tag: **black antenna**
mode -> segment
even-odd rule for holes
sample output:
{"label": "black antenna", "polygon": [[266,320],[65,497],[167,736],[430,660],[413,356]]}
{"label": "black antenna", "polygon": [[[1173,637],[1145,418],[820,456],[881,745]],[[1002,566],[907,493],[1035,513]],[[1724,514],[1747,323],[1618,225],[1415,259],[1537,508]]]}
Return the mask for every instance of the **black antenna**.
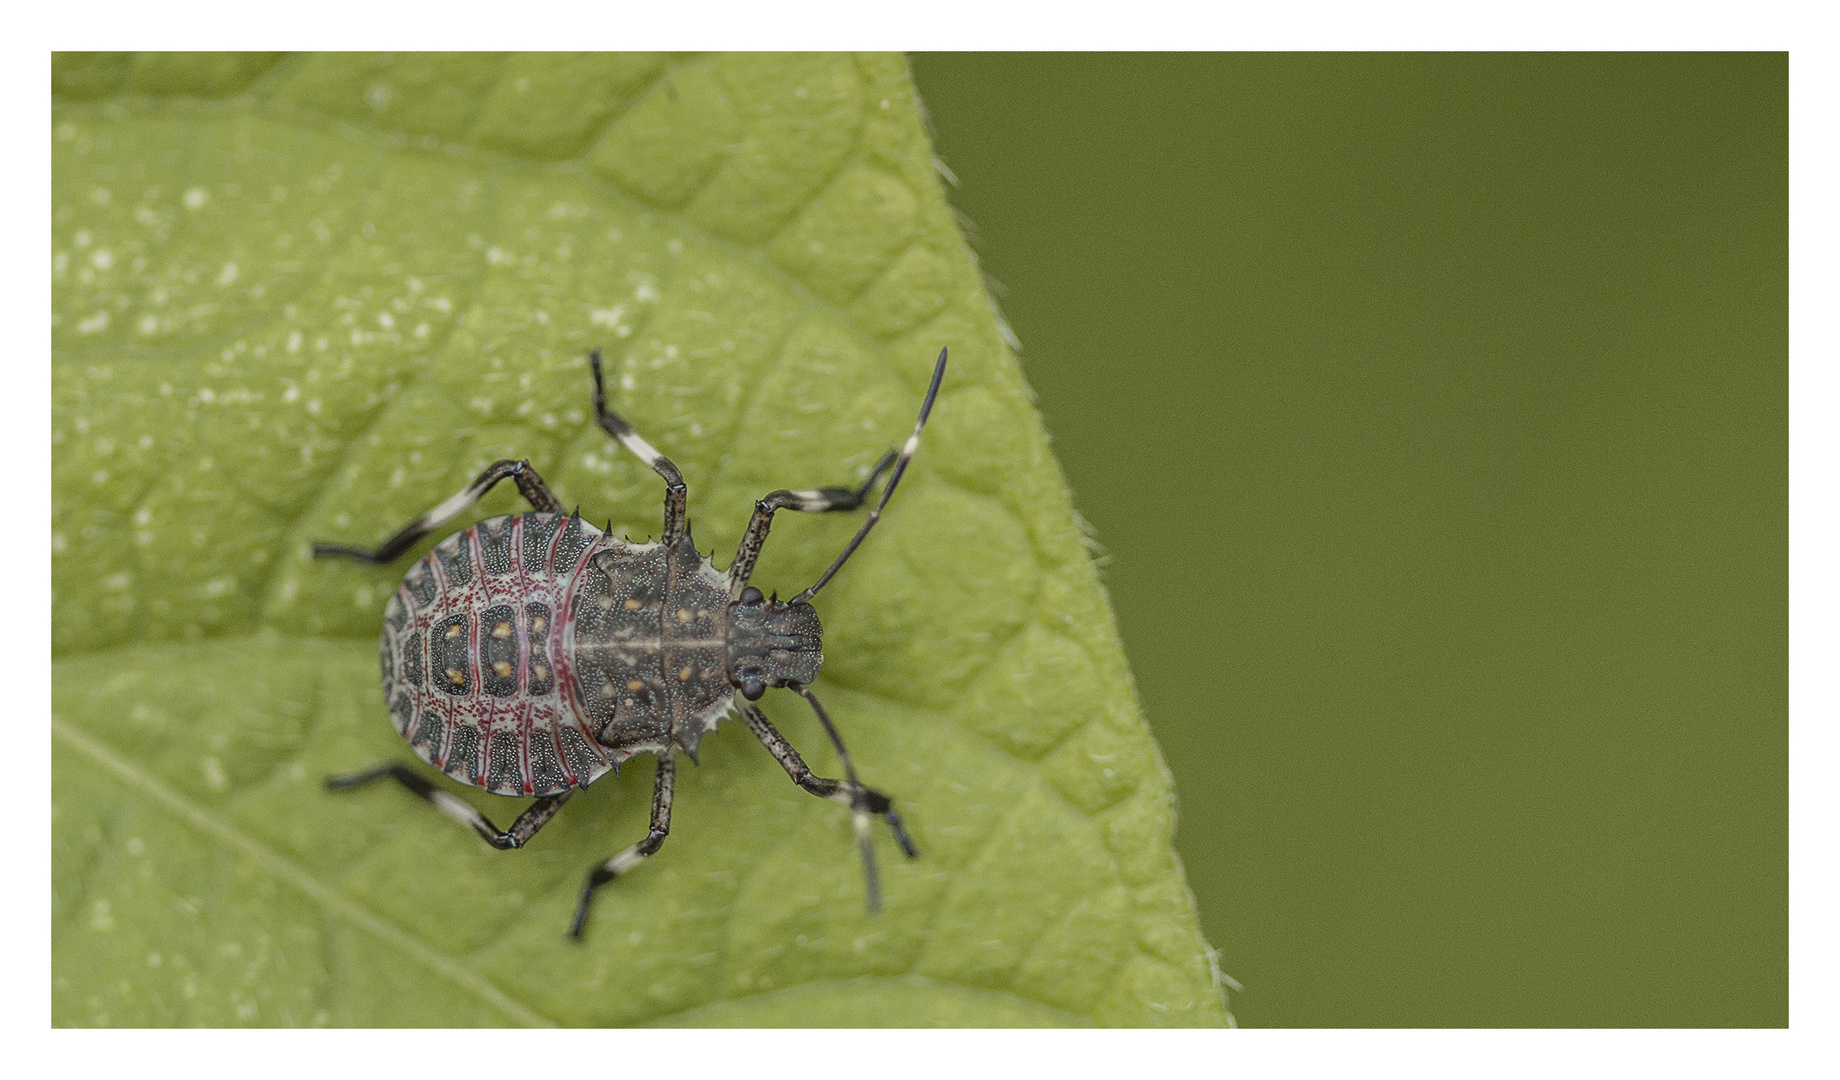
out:
{"label": "black antenna", "polygon": [[[857,838],[865,872],[867,905],[871,913],[880,911],[882,905],[879,877],[872,844],[872,816],[864,797],[865,790],[857,778],[852,761],[839,733],[819,701],[804,685],[789,686],[806,699],[814,709],[839,755],[851,792],[852,825]],[[903,835],[903,847],[907,846]]]}
{"label": "black antenna", "polygon": [[912,433],[901,449],[892,473],[879,502],[847,546],[816,583],[787,602],[792,603],[807,602],[826,585],[855,551],[880,518],[883,509],[887,505],[909,462],[917,451],[921,434],[938,394],[947,362],[947,349],[942,347],[928,390]]}

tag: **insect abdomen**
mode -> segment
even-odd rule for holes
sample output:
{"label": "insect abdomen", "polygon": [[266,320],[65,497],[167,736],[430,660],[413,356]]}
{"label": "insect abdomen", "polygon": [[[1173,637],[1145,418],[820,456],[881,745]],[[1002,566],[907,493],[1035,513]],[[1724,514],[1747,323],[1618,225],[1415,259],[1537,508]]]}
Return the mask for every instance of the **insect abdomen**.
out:
{"label": "insect abdomen", "polygon": [[616,763],[560,694],[558,616],[568,581],[601,534],[576,518],[547,513],[531,513],[490,519],[449,537],[409,570],[387,609],[382,636],[382,680],[393,723],[421,758],[460,781],[504,795],[548,795],[589,784]]}

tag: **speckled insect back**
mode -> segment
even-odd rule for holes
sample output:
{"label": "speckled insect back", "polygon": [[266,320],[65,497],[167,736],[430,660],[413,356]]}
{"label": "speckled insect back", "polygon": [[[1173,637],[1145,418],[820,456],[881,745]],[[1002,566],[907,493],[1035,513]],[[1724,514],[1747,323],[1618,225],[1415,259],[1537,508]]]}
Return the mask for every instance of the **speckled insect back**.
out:
{"label": "speckled insect back", "polygon": [[457,780],[501,795],[552,795],[589,784],[624,759],[599,742],[595,731],[566,701],[566,678],[555,661],[567,651],[550,645],[566,639],[558,630],[558,612],[566,613],[569,586],[605,537],[580,519],[548,512],[491,519],[447,538],[410,570],[386,609],[382,641],[383,692],[395,727],[422,759]]}
{"label": "speckled insect back", "polygon": [[[664,532],[657,543],[613,539],[563,508],[527,461],[497,461],[468,486],[371,551],[332,544],[315,544],[314,553],[386,564],[462,513],[501,480],[512,479],[535,511],[485,520],[446,539],[409,570],[386,608],[381,643],[382,687],[393,724],[421,759],[456,780],[500,795],[537,797],[509,830],[500,830],[471,806],[402,763],[386,763],[326,781],[331,788],[350,788],[389,776],[501,849],[523,847],[572,794],[637,754],[650,753],[657,764],[648,836],[590,871],[569,932],[579,938],[595,890],[655,852],[668,834],[677,752],[695,759],[699,740],[722,720],[739,714],[795,782],[810,793],[851,806],[871,911],[881,903],[869,824],[880,815],[910,858],[917,854],[887,796],[862,785],[832,720],[809,688],[822,664],[822,627],[810,601],[835,575],[874,527],[914,454],[943,379],[947,355],[941,350],[913,432],[901,448],[886,455],[859,487],[776,491],[758,500],[734,561],[725,572],[697,552],[688,524],[686,487],[676,467],[605,406],[599,352],[590,353],[597,419],[602,428],[661,475],[666,484]],[[767,598],[747,583],[777,511],[829,512],[858,509],[884,471],[890,475],[879,501],[852,539],[817,582],[788,601]],[[810,703],[838,752],[847,780],[817,778],[754,703],[773,685],[791,688]]]}

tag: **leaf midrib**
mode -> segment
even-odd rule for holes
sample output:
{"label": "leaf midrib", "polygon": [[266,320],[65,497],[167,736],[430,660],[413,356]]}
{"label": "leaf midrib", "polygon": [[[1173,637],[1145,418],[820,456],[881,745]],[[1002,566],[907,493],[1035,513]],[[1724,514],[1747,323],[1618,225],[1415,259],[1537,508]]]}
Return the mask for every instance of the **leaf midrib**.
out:
{"label": "leaf midrib", "polygon": [[391,945],[454,984],[484,1000],[526,1027],[556,1027],[556,1023],[516,1000],[472,970],[433,949],[321,881],[304,868],[236,829],[223,819],[194,804],[134,764],[124,760],[80,730],[53,717],[51,733],[143,795],[149,797],[211,839],[245,857],[272,876],[320,903],[324,908]]}
{"label": "leaf midrib", "polygon": [[[210,839],[246,858],[274,878],[292,887],[322,905],[324,909],[398,949],[402,953],[526,1027],[558,1027],[558,1023],[531,1009],[462,963],[435,950],[314,876],[310,871],[234,827],[227,820],[190,801],[141,768],[115,754],[85,732],[53,716],[51,733],[135,790],[153,800]],[[722,998],[645,1019],[642,1024],[657,1025],[701,1010],[764,996],[775,996],[812,986],[810,982],[759,993]],[[991,994],[999,991],[911,973],[894,979],[918,980]],[[1015,997],[1041,1009],[1089,1022],[1090,1018],[1050,1006],[1027,996]],[[853,980],[818,979],[816,983]]]}

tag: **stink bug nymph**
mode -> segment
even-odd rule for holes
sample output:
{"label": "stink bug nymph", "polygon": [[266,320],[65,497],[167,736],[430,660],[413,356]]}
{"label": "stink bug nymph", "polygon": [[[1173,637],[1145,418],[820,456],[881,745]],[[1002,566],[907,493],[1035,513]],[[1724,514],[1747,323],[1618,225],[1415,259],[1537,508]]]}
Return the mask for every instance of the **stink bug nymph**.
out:
{"label": "stink bug nymph", "polygon": [[[942,348],[911,435],[857,486],[775,491],[758,500],[733,562],[725,572],[696,551],[687,518],[686,487],[678,469],[606,406],[599,351],[589,354],[598,424],[665,481],[663,534],[654,542],[619,541],[564,509],[528,461],[503,460],[372,550],[316,543],[313,553],[387,564],[460,515],[501,480],[511,479],[534,511],[484,520],[445,539],[408,571],[386,608],[381,639],[382,688],[393,724],[419,757],[456,780],[499,794],[537,799],[504,832],[465,802],[404,764],[392,762],[326,780],[336,790],[390,777],[499,849],[520,848],[579,790],[640,752],[657,762],[648,835],[589,871],[569,933],[579,939],[595,890],[657,852],[669,832],[676,754],[694,759],[699,740],[723,719],[738,714],[801,789],[851,808],[871,911],[880,907],[880,891],[870,834],[871,818],[881,816],[908,857],[917,855],[887,795],[861,785],[836,727],[809,688],[823,662],[820,619],[809,601],[831,580],[876,524],[914,454],[943,379],[947,355]],[[827,512],[859,509],[883,473],[889,476],[878,502],[849,543],[815,583],[787,601],[766,597],[748,582],[777,510]],[[839,755],[846,780],[816,777],[755,703],[769,687],[788,687],[810,702]]]}

